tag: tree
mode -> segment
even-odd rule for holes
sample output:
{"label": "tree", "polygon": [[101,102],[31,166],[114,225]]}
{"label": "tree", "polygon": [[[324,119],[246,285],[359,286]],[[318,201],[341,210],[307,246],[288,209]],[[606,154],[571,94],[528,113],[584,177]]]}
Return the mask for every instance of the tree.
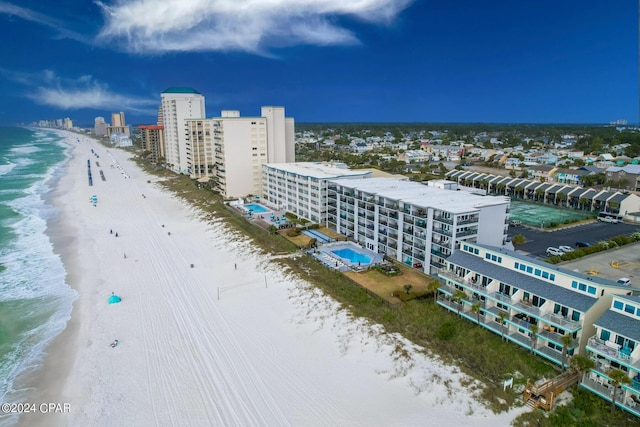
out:
{"label": "tree", "polygon": [[497,319],[500,324],[501,332],[501,337],[502,341],[505,341],[504,332],[504,326],[505,320],[507,316],[506,312],[502,311],[500,311],[498,315]]}
{"label": "tree", "polygon": [[276,228],[273,224],[268,227],[268,230],[271,235],[272,234],[276,234],[277,230],[277,226]]}
{"label": "tree", "polygon": [[619,369],[612,369],[607,372],[607,376],[610,378],[612,386],[614,387],[613,391],[611,409],[611,415],[613,415],[615,411],[615,406],[617,397],[618,387],[621,385],[626,385],[631,384],[631,380],[625,372]]}
{"label": "tree", "polygon": [[462,300],[466,298],[467,296],[465,292],[459,289],[454,292],[452,298],[458,305],[457,310],[459,317],[462,306]]}
{"label": "tree", "polygon": [[432,280],[427,286],[427,291],[431,293],[433,293],[434,299],[434,304],[436,303],[438,290],[440,286],[440,282],[436,281],[438,280]]}
{"label": "tree", "polygon": [[582,382],[584,374],[592,369],[596,366],[594,361],[587,357],[579,354],[571,357],[569,361],[569,365],[571,370],[580,374],[580,382]]}
{"label": "tree", "polygon": [[482,305],[480,302],[475,302],[471,307],[471,309],[472,313],[476,314],[477,318],[477,322],[479,326],[480,324],[480,317]]}
{"label": "tree", "polygon": [[515,245],[520,245],[526,243],[527,239],[526,238],[523,234],[516,234],[512,239],[512,243]]}
{"label": "tree", "polygon": [[563,345],[562,350],[562,369],[566,371],[567,359],[566,361],[567,356],[568,348],[573,342],[573,337],[569,334],[568,333],[564,335],[560,339]]}
{"label": "tree", "polygon": [[538,330],[538,326],[535,324],[531,324],[529,327],[530,332],[531,332],[530,336],[531,340],[531,353],[533,354],[535,349],[537,337]]}
{"label": "tree", "polygon": [[410,284],[405,284],[403,287],[406,292],[407,296],[409,294],[413,286]]}

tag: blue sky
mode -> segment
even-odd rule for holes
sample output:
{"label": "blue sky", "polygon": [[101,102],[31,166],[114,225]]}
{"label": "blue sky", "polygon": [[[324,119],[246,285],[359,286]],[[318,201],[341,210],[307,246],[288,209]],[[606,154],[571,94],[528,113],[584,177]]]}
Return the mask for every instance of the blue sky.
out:
{"label": "blue sky", "polygon": [[115,0],[0,1],[0,38],[3,48],[0,73],[0,125],[70,116],[78,124],[92,124],[93,118],[124,110],[129,124],[154,124],[161,91],[171,86],[192,86],[206,96],[207,117],[218,116],[221,109],[239,109],[243,115],[257,115],[261,105],[283,105],[296,122],[481,122],[504,123],[604,123],[619,119],[638,123],[638,1],[630,0],[611,2],[588,0]]}

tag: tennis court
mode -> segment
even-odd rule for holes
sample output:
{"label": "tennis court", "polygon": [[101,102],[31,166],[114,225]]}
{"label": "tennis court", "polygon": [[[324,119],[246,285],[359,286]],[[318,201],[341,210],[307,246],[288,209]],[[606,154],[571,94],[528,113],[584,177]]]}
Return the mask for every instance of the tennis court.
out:
{"label": "tennis court", "polygon": [[569,220],[581,220],[595,217],[597,213],[566,208],[560,208],[546,205],[542,205],[520,201],[511,200],[511,204],[509,218],[514,221],[519,221],[523,224],[531,226],[544,228],[550,226],[552,222],[558,224],[562,224]]}

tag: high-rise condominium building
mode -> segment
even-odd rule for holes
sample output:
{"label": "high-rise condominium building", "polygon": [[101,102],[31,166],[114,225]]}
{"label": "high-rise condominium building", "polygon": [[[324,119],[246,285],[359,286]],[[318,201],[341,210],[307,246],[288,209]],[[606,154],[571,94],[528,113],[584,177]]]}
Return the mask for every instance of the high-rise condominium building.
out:
{"label": "high-rise condominium building", "polygon": [[105,136],[107,133],[107,125],[103,117],[96,117],[94,120],[94,132],[96,136]]}
{"label": "high-rise condominium building", "polygon": [[[217,191],[226,197],[241,197],[251,194],[256,195],[261,193],[261,165],[267,163],[282,163],[294,161],[294,119],[285,117],[284,107],[262,107],[261,117],[241,117],[238,110],[224,110],[220,117],[206,119],[202,118],[185,120],[187,171],[192,178],[205,179],[215,178]],[[164,118],[166,127],[167,119],[166,114]]]}
{"label": "high-rise condominium building", "polygon": [[141,131],[141,137],[144,150],[149,152],[149,158],[152,162],[157,163],[165,158],[165,154],[164,133],[163,134],[164,127],[160,125],[143,125],[138,127]]}
{"label": "high-rise condominium building", "polygon": [[166,162],[167,166],[176,173],[187,173],[191,174],[189,164],[188,154],[187,135],[185,131],[185,120],[196,118],[201,120],[206,117],[204,96],[194,89],[189,87],[171,87],[161,93],[162,121],[164,128],[165,154]]}
{"label": "high-rise condominium building", "polygon": [[459,191],[454,191],[404,180],[385,178],[343,179],[329,182],[327,196],[327,226],[374,251],[379,252],[428,274],[435,274],[445,263],[445,259],[465,242],[476,242],[499,247],[505,243],[510,202],[509,198],[501,196],[481,196]]}

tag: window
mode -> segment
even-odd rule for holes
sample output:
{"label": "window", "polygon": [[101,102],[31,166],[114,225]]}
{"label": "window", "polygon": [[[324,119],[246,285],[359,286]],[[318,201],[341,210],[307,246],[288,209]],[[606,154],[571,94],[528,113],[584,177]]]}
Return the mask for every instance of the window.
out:
{"label": "window", "polygon": [[573,311],[571,319],[574,321],[579,321],[580,319],[580,313],[576,311]]}
{"label": "window", "polygon": [[634,314],[635,310],[635,307],[629,304],[626,304],[625,307],[625,312],[632,314]]}
{"label": "window", "polygon": [[498,263],[502,263],[502,259],[499,255],[497,258]]}
{"label": "window", "polygon": [[586,291],[586,285],[582,283],[579,283],[578,287],[580,291]]}
{"label": "window", "polygon": [[491,260],[495,262],[497,259],[496,255],[491,255]]}
{"label": "window", "polygon": [[615,309],[622,310],[624,305],[621,301],[615,300],[613,306]]}
{"label": "window", "polygon": [[517,262],[515,262],[515,269],[519,269],[519,263]]}
{"label": "window", "polygon": [[489,260],[491,259],[491,255],[488,253],[485,254],[485,259]]}
{"label": "window", "polygon": [[526,267],[524,264],[520,264],[519,268],[521,271],[525,271]]}
{"label": "window", "polygon": [[541,270],[536,268],[534,271],[534,274],[537,276],[541,276]]}
{"label": "window", "polygon": [[542,272],[542,277],[546,279],[550,278],[549,277],[549,273],[545,271]]}
{"label": "window", "polygon": [[572,281],[572,288],[577,289],[578,284],[577,283],[576,281]]}
{"label": "window", "polygon": [[596,295],[596,288],[593,286],[588,286],[588,293],[594,295]]}
{"label": "window", "polygon": [[533,268],[531,266],[527,266],[526,271],[527,273],[531,273],[533,272]]}
{"label": "window", "polygon": [[601,330],[600,339],[604,341],[608,341],[610,338],[610,331],[606,330],[602,329],[604,330]]}
{"label": "window", "polygon": [[550,277],[549,277],[551,281],[554,281],[555,279],[555,274],[550,274]]}

